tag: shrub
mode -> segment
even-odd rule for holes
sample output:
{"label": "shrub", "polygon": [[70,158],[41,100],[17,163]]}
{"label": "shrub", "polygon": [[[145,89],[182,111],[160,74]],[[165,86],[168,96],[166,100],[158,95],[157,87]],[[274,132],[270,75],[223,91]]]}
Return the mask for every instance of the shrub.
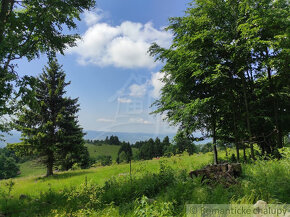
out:
{"label": "shrub", "polygon": [[13,158],[4,156],[2,153],[0,156],[0,179],[6,179],[14,177],[18,175],[19,171],[19,167],[16,163],[16,162]]}
{"label": "shrub", "polygon": [[151,204],[150,201],[146,196],[144,196],[140,199],[136,200],[136,205],[134,209],[134,213],[133,216],[140,217],[157,217],[170,216],[174,216],[173,213],[173,203],[171,202],[161,202],[153,201]]}
{"label": "shrub", "polygon": [[109,155],[101,155],[97,157],[96,162],[103,166],[108,166],[112,164],[112,157]]}

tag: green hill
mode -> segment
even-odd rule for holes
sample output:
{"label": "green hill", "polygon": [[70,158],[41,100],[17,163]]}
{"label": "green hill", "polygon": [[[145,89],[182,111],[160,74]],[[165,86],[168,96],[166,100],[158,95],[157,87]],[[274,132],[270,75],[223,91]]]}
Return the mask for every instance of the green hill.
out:
{"label": "green hill", "polygon": [[[116,162],[118,152],[120,148],[120,146],[114,145],[108,145],[104,144],[100,146],[91,144],[86,144],[85,146],[87,147],[91,158],[96,160],[98,156],[105,155],[109,156],[108,155],[112,156],[113,163],[115,160]],[[28,161],[21,164],[20,163],[20,168],[21,174],[17,177],[37,176],[44,175],[46,174],[46,170],[44,166],[35,161]],[[136,153],[137,149],[133,147],[133,154]]]}
{"label": "green hill", "polygon": [[[92,158],[96,159],[98,156],[103,155],[109,155],[111,156],[113,161],[115,161],[117,158],[118,152],[120,148],[120,146],[114,145],[108,145],[104,144],[100,146],[92,144],[86,144],[85,146],[87,147],[91,158]],[[136,153],[137,148],[132,148],[133,154]]]}

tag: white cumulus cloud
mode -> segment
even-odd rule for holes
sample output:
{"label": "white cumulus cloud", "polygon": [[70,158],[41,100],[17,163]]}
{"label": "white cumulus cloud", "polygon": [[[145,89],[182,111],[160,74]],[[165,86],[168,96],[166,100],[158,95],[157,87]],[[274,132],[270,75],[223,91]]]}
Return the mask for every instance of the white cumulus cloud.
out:
{"label": "white cumulus cloud", "polygon": [[96,12],[89,11],[85,11],[84,14],[84,20],[88,27],[89,26],[93,25],[100,21],[103,17],[103,11],[100,9],[96,9]]}
{"label": "white cumulus cloud", "polygon": [[151,82],[150,82],[153,87],[153,89],[151,93],[153,98],[159,98],[160,96],[161,90],[164,85],[164,83],[160,80],[164,77],[164,73],[160,72],[156,72],[158,73],[152,73]]}
{"label": "white cumulus cloud", "polygon": [[145,120],[142,118],[131,118],[130,117],[129,122],[139,124],[152,124],[150,121],[146,120]]}
{"label": "white cumulus cloud", "polygon": [[78,55],[78,62],[81,64],[94,64],[100,66],[112,66],[124,68],[151,68],[157,65],[156,64],[153,57],[149,56],[148,51],[151,44],[155,42],[163,47],[169,47],[171,40],[171,33],[154,28],[153,24],[149,22],[145,24],[128,21],[125,21],[118,26],[113,26],[106,23],[97,23],[101,17],[88,11],[85,15],[85,22],[90,26],[82,36],[82,39],[77,41],[77,46],[69,49],[68,53],[73,53]]}
{"label": "white cumulus cloud", "polygon": [[98,121],[96,122],[108,123],[112,123],[116,121],[112,119],[100,118],[96,120]]}
{"label": "white cumulus cloud", "polygon": [[130,91],[129,95],[133,97],[143,97],[146,93],[147,89],[147,85],[146,83],[141,85],[135,84],[134,84],[129,87]]}
{"label": "white cumulus cloud", "polygon": [[123,98],[118,98],[118,102],[123,103],[130,103],[133,101],[131,99]]}

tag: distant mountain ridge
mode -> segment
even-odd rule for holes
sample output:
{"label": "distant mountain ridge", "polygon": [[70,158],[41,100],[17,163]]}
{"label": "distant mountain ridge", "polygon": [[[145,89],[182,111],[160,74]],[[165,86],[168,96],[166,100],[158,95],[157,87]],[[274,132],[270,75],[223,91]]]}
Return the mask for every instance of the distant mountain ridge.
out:
{"label": "distant mountain ridge", "polygon": [[[153,134],[147,133],[136,133],[116,132],[96,131],[88,130],[83,131],[87,134],[83,137],[87,140],[105,140],[106,137],[114,136],[118,136],[118,137],[120,141],[124,141],[132,143],[134,143],[137,141],[142,141],[147,140],[151,138],[155,138],[157,137],[161,139],[161,140],[165,138],[164,137],[168,136],[171,140],[176,135],[172,133],[170,134],[157,134],[151,133]],[[16,131],[12,131],[11,134],[13,135],[5,134],[4,135],[5,143],[4,141],[0,141],[0,148],[5,147],[7,143],[15,143],[20,142],[21,133]]]}
{"label": "distant mountain ridge", "polygon": [[[165,139],[163,138],[167,136],[168,136],[171,141],[174,138],[175,134],[173,133],[166,134],[146,133],[139,133],[119,132],[114,132],[100,131],[86,130],[84,131],[86,134],[84,138],[87,140],[105,140],[106,137],[114,136],[118,136],[119,140],[121,141],[130,142],[131,144],[136,142],[137,141],[143,141],[147,140],[151,138],[155,139],[157,137],[161,140]],[[20,142],[21,133],[17,131],[12,131],[11,134],[13,135],[6,134],[4,135],[5,143],[4,141],[0,141],[0,148],[5,147],[7,143],[15,143]],[[203,143],[212,142],[210,138],[200,142],[196,142],[196,144],[205,144]],[[197,136],[200,136],[199,133],[196,133]]]}
{"label": "distant mountain ridge", "polygon": [[105,140],[106,137],[109,137],[113,135],[118,137],[120,141],[131,142],[129,143],[134,143],[137,141],[142,141],[147,140],[151,138],[155,138],[154,139],[157,137],[162,140],[167,136],[171,139],[176,135],[172,133],[168,134],[164,134],[138,133],[116,132],[96,131],[84,131],[86,132],[85,139],[96,140]]}

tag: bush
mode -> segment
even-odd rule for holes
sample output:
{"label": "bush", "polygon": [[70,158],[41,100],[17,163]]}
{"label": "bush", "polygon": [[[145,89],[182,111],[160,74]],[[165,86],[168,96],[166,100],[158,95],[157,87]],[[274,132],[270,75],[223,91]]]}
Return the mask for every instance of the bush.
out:
{"label": "bush", "polygon": [[0,166],[1,164],[0,171],[0,179],[6,179],[14,177],[18,175],[19,173],[19,167],[16,163],[16,162],[13,158],[4,156],[2,153],[0,156]]}
{"label": "bush", "polygon": [[136,200],[136,204],[137,204],[134,209],[134,213],[133,216],[140,217],[148,217],[146,216],[154,217],[173,216],[173,203],[171,202],[161,202],[153,201],[151,204],[146,196],[144,196],[140,199]]}
{"label": "bush", "polygon": [[109,155],[101,155],[96,158],[96,163],[98,163],[103,166],[108,166],[112,164],[112,157]]}

